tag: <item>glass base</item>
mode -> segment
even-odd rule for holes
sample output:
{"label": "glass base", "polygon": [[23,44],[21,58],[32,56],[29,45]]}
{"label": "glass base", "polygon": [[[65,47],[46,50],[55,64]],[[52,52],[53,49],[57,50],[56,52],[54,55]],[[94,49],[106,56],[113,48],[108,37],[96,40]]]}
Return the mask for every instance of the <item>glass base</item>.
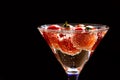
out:
{"label": "glass base", "polygon": [[78,80],[79,74],[68,74],[68,80]]}

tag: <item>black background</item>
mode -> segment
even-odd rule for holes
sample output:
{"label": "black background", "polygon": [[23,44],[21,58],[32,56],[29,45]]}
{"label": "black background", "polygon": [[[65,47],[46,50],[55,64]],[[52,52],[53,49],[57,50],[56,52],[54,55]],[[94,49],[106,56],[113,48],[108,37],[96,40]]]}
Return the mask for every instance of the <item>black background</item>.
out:
{"label": "black background", "polygon": [[91,80],[116,79],[120,79],[118,73],[120,72],[119,65],[120,64],[119,60],[119,47],[120,43],[119,34],[119,20],[120,16],[119,11],[119,6],[117,2],[99,2],[95,3],[77,2],[72,2],[72,4],[68,3],[60,2],[62,3],[58,2],[56,4],[52,4],[40,3],[36,4],[32,3],[31,4],[22,2],[24,3],[20,4],[17,3],[13,5],[11,5],[7,7],[2,6],[1,17],[1,39],[0,60],[0,80],[32,80],[39,80],[44,79],[44,80],[48,79],[53,80],[67,80],[67,77],[64,71],[61,66],[57,61],[52,53],[50,49],[40,34],[37,29],[38,26],[42,24],[53,23],[63,23],[66,21],[74,23],[98,23],[108,25],[110,28],[104,39],[103,39],[101,43],[97,48],[95,52],[85,66],[79,77],[82,80]]}

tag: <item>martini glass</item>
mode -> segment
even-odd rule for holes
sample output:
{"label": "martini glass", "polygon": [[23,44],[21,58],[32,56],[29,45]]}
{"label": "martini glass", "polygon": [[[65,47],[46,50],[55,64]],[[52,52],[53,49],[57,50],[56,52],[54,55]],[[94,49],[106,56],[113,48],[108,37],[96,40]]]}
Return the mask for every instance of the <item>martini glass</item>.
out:
{"label": "martini glass", "polygon": [[38,29],[40,33],[48,44],[52,51],[58,61],[62,66],[65,71],[65,72],[68,76],[68,80],[78,80],[79,75],[84,66],[87,62],[91,56],[94,52],[94,51],[106,34],[109,29],[109,27],[107,25],[99,24],[79,23],[63,23],[59,24],[47,24],[39,26]]}

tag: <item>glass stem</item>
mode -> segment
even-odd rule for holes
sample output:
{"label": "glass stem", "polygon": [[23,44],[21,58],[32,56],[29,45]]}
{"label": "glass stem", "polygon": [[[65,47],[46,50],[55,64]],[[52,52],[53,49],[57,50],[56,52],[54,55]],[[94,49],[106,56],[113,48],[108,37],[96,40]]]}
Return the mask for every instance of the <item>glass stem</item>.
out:
{"label": "glass stem", "polygon": [[68,74],[68,80],[78,80],[79,74]]}

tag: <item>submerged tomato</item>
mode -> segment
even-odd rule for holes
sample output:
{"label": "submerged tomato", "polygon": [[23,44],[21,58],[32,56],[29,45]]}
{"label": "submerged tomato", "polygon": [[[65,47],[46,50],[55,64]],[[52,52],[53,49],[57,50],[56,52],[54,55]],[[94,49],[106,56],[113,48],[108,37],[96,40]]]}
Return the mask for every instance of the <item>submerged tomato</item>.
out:
{"label": "submerged tomato", "polygon": [[60,41],[59,42],[59,46],[62,51],[65,52],[69,54],[74,54],[80,51],[80,49],[75,48],[71,42],[71,40],[69,39],[64,39]]}
{"label": "submerged tomato", "polygon": [[77,33],[73,36],[72,41],[73,45],[78,48],[91,49],[97,40],[97,35],[94,33]]}

